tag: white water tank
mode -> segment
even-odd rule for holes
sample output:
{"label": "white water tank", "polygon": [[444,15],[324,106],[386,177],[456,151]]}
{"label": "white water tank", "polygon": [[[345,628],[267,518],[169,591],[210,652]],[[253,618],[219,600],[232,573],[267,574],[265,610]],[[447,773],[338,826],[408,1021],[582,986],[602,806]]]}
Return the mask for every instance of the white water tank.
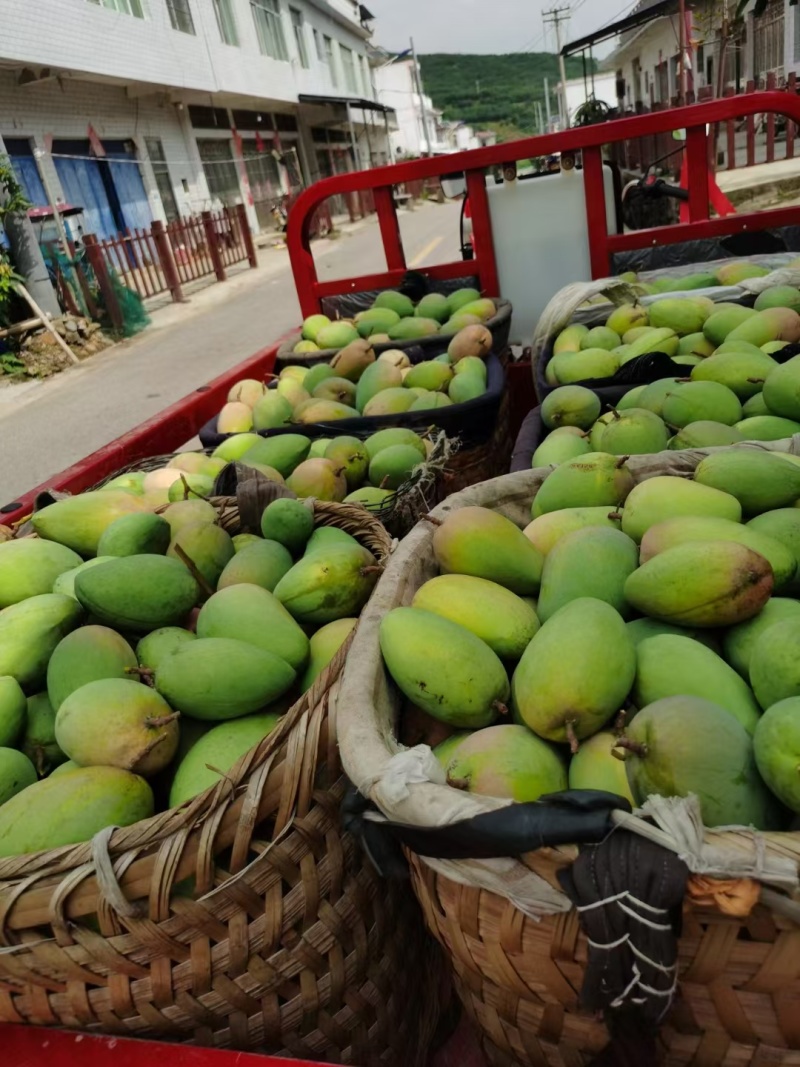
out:
{"label": "white water tank", "polygon": [[[492,225],[500,295],[513,303],[511,340],[529,344],[539,317],[551,298],[566,285],[591,279],[585,203],[583,170],[574,169],[496,184],[489,183],[487,190]],[[616,233],[616,215],[612,171],[605,165],[603,170],[608,230]]]}

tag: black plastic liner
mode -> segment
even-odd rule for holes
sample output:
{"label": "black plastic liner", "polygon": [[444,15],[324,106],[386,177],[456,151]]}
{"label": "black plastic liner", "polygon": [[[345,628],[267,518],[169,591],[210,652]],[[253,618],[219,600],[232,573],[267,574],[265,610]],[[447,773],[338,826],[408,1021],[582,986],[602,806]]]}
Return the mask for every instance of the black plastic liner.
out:
{"label": "black plastic liner", "polygon": [[704,263],[716,260],[774,253],[800,251],[800,226],[790,226],[772,230],[747,232],[725,237],[654,246],[642,249],[614,254],[612,258],[612,272],[617,275],[629,271],[651,271],[684,266],[689,263]]}
{"label": "black plastic liner", "polygon": [[[312,439],[345,435],[366,436],[383,428],[399,426],[422,432],[433,426],[440,428],[451,438],[459,438],[461,450],[485,443],[493,434],[506,383],[505,369],[496,354],[487,358],[487,390],[482,396],[467,402],[446,407],[392,415],[343,419],[325,423],[295,424],[279,429],[261,431],[259,436],[270,437],[288,433],[302,434]],[[218,434],[216,416],[201,428],[199,435],[204,448],[215,448],[234,434]],[[425,354],[408,352],[412,362],[421,362]]]}

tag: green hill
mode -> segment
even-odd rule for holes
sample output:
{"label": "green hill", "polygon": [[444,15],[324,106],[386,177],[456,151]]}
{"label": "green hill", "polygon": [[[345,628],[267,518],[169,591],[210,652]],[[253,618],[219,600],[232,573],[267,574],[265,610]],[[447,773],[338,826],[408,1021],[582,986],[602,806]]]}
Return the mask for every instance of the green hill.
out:
{"label": "green hill", "polygon": [[[557,55],[549,53],[520,53],[503,55],[434,54],[419,56],[425,91],[432,99],[435,106],[443,110],[445,119],[460,119],[477,128],[492,128],[503,141],[537,133],[535,100],[541,101],[544,113],[544,78],[549,78],[552,111],[557,112],[555,87],[560,79]],[[583,76],[583,61],[578,57],[569,57],[566,62],[567,79]]]}

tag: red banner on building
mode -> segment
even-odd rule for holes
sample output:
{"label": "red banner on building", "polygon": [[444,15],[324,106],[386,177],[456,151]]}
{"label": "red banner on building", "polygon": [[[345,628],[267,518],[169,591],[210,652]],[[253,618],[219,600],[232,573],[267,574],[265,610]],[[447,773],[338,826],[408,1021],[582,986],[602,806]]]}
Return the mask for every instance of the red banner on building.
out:
{"label": "red banner on building", "polygon": [[89,141],[91,150],[94,155],[102,158],[106,156],[105,149],[99,137],[91,124],[89,124],[87,128],[87,134]]}

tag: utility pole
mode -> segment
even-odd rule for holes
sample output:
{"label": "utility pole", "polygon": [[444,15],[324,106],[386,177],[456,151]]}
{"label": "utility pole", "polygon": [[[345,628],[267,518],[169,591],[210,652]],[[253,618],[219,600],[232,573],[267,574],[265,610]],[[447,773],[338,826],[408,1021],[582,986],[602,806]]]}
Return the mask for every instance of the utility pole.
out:
{"label": "utility pole", "polygon": [[419,67],[413,38],[410,38],[410,42],[413,64],[413,74],[420,105],[422,127],[427,147],[425,155],[430,156],[433,154],[432,147],[432,142],[424,100]]}
{"label": "utility pole", "polygon": [[679,19],[680,23],[679,30],[680,68],[680,96],[679,103],[686,104],[687,79],[686,74],[686,15],[685,0],[679,0]]}
{"label": "utility pole", "polygon": [[570,14],[570,7],[557,7],[543,13],[544,25],[553,24],[555,31],[557,52],[559,63],[561,82],[561,96],[562,114],[564,125],[569,129],[570,123],[567,98],[565,61],[562,52],[561,25],[569,20]]}
{"label": "utility pole", "polygon": [[[26,212],[15,212],[5,215],[4,224],[16,269],[25,278],[25,286],[36,302],[46,314],[53,318],[58,318],[62,313],[43,258],[31,221]],[[6,155],[3,139],[0,135],[0,157]],[[0,186],[0,204],[7,198]]]}
{"label": "utility pole", "polygon": [[544,84],[545,107],[546,111],[547,125],[549,131],[551,120],[551,106],[549,82],[548,77],[543,78]]}

